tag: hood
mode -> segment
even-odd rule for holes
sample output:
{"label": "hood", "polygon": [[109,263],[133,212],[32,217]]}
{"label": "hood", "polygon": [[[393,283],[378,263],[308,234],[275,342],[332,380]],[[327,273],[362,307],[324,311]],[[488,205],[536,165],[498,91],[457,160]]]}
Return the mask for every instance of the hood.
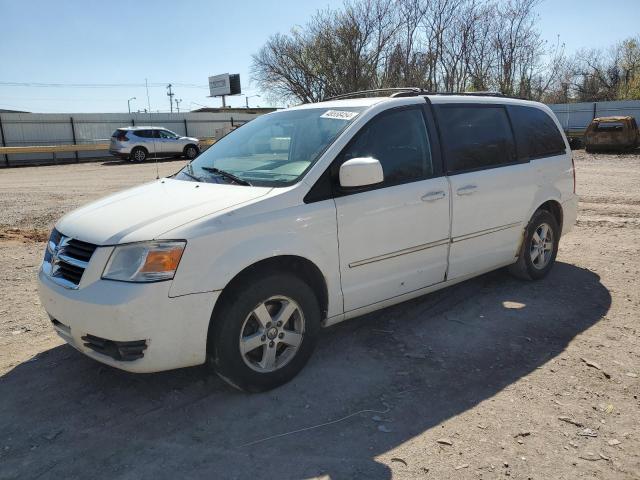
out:
{"label": "hood", "polygon": [[198,143],[199,141],[200,140],[194,137],[189,137],[183,136],[179,138],[181,139],[179,140],[191,141],[195,143]]}
{"label": "hood", "polygon": [[56,224],[56,228],[65,235],[87,242],[99,245],[106,245],[151,240],[156,238],[165,232],[205,216],[254,200],[267,194],[272,188],[242,186],[227,184],[202,183],[169,179],[161,179],[151,183],[132,188],[91,203],[67,214]]}

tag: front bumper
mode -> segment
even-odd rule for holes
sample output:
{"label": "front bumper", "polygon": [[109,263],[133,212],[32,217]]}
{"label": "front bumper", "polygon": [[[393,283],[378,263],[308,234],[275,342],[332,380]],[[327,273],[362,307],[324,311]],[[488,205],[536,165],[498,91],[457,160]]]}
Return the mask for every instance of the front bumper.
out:
{"label": "front bumper", "polygon": [[[153,283],[128,283],[97,279],[87,282],[83,279],[78,290],[67,289],[55,283],[41,270],[39,274],[38,289],[41,302],[52,320],[55,330],[65,341],[84,354],[101,362],[131,372],[153,372],[198,365],[205,362],[207,333],[212,311],[220,292],[209,292],[169,298],[170,281]],[[91,337],[107,340],[116,344],[133,345],[127,342],[145,342],[142,358],[118,360],[107,354],[96,351],[95,342],[86,342]],[[95,343],[87,347],[85,343]]]}

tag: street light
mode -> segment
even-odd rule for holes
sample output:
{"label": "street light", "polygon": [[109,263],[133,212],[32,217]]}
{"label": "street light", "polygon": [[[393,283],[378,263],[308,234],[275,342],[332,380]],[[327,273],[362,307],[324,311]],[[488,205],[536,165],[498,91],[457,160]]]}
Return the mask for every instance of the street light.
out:
{"label": "street light", "polygon": [[132,97],[127,100],[128,106],[128,110],[129,114],[131,113],[130,102],[131,100],[135,100],[136,98],[137,97]]}
{"label": "street light", "polygon": [[248,100],[249,98],[260,97],[260,95],[256,95],[248,96],[245,95],[246,106],[247,110],[249,108],[249,104]]}

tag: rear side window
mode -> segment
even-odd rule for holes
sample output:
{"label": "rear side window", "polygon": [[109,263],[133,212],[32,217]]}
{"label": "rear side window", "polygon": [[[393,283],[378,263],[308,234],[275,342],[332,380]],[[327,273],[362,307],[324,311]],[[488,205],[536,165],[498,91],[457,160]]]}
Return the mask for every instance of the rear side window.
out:
{"label": "rear side window", "polygon": [[494,167],[515,162],[515,144],[508,116],[503,106],[485,105],[468,105],[451,104],[437,106],[437,114],[443,141],[443,146],[449,174]]}
{"label": "rear side window", "polygon": [[116,140],[120,141],[124,141],[128,139],[126,135],[127,134],[127,130],[122,129],[118,129],[116,130],[115,130],[112,136],[112,137],[116,138]]}
{"label": "rear side window", "polygon": [[547,113],[540,109],[532,107],[522,106],[509,106],[509,111],[513,124],[517,141],[518,155],[521,160],[526,160],[546,156],[556,155],[565,153],[565,145],[562,136],[553,120]]}
{"label": "rear side window", "polygon": [[144,138],[153,138],[153,131],[151,130],[136,130],[134,132],[137,137]]}
{"label": "rear side window", "polygon": [[418,108],[393,110],[383,113],[374,118],[362,128],[344,152],[343,160],[360,157],[372,157],[378,159],[383,169],[385,186],[401,184],[433,176],[433,169],[429,141],[422,111]]}

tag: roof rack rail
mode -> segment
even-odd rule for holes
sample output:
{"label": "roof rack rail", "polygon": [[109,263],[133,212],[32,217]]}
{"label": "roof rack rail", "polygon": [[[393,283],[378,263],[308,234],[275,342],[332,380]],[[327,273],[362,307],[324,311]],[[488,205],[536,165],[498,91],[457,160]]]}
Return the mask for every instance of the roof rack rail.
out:
{"label": "roof rack rail", "polygon": [[508,96],[500,92],[494,91],[475,91],[470,92],[436,92],[432,95],[452,95],[473,96],[477,96],[500,97],[506,97]]}
{"label": "roof rack rail", "polygon": [[433,92],[417,87],[395,87],[391,88],[384,88],[358,91],[342,94],[324,99],[323,101],[353,98],[373,93],[392,92],[389,96],[393,98],[402,97],[406,97],[424,95],[455,95],[468,96],[491,97],[514,98],[521,98],[519,97],[510,97],[500,92],[494,91],[459,92]]}
{"label": "roof rack rail", "polygon": [[324,101],[342,99],[355,97],[365,95],[372,93],[389,92],[397,92],[390,95],[390,96],[394,96],[403,93],[411,93],[414,95],[419,95],[424,91],[420,88],[414,87],[393,87],[391,88],[385,88],[365,90],[354,92],[347,93],[334,96],[324,99]]}

